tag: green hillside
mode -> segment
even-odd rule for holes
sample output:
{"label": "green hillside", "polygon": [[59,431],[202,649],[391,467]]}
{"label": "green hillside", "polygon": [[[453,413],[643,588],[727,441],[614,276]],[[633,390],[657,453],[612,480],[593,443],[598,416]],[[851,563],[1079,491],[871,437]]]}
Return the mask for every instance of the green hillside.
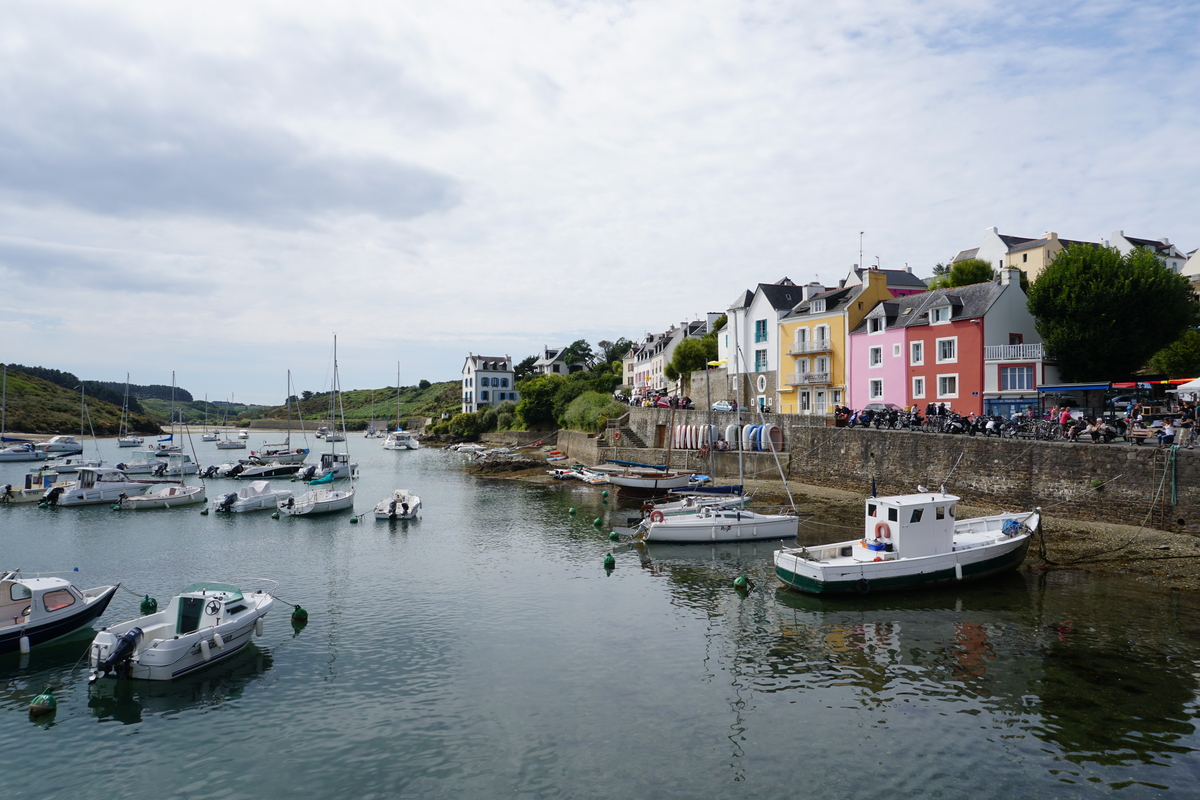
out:
{"label": "green hillside", "polygon": [[[59,386],[44,379],[28,375],[10,368],[7,374],[7,398],[5,418],[5,431],[40,435],[77,434],[81,431],[81,400],[79,392]],[[86,398],[87,415],[83,423],[83,435],[115,435],[119,432],[121,409],[120,405],[93,398]],[[130,425],[135,432],[154,434],[160,431],[159,423],[148,414],[131,414]]]}

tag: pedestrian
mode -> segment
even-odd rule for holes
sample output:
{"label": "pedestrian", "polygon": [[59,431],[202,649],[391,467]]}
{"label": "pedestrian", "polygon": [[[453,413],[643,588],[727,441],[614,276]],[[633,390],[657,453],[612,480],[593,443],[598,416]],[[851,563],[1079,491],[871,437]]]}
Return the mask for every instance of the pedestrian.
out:
{"label": "pedestrian", "polygon": [[1175,438],[1175,429],[1173,421],[1169,418],[1167,418],[1157,436],[1160,448],[1173,445]]}
{"label": "pedestrian", "polygon": [[1062,405],[1058,421],[1061,428],[1061,434],[1065,439],[1068,435],[1072,420],[1070,409],[1068,405]]}

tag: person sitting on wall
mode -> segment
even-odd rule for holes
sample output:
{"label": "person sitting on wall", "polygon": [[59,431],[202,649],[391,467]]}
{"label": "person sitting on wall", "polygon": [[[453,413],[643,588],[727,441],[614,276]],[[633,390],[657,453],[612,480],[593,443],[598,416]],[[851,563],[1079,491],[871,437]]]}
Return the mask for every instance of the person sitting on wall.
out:
{"label": "person sitting on wall", "polygon": [[1173,420],[1169,418],[1163,421],[1165,422],[1157,435],[1159,447],[1166,447],[1174,444],[1175,436],[1175,429]]}

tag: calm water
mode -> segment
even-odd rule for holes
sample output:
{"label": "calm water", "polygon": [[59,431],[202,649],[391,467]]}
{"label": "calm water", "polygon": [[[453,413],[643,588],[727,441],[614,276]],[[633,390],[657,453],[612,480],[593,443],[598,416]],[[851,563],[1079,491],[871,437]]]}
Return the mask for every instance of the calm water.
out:
{"label": "calm water", "polygon": [[[460,473],[461,457],[440,451],[391,452],[357,436],[348,444],[362,466],[356,509],[365,514],[394,487],[418,490],[426,506],[418,522],[349,522],[349,517],[271,520],[267,514],[202,517],[197,508],[140,512],[0,506],[3,564],[32,571],[78,568],[83,587],[117,582],[161,601],[195,580],[265,577],[280,581],[278,596],[310,610],[308,627],[294,631],[283,605],[268,616],[265,636],[235,662],[172,685],[107,682],[89,690],[80,659],[90,635],[0,658],[0,748],[5,797],[240,798],[550,797],[1032,798],[1196,796],[1200,769],[1196,725],[1200,662],[1200,603],[1089,575],[1015,576],[971,590],[829,602],[777,591],[767,546],[616,549],[591,521],[624,518],[592,489],[480,481]],[[27,703],[47,683],[55,686],[59,709],[50,724],[30,721]],[[138,597],[121,591],[102,620],[113,622],[137,615]],[[744,599],[730,585],[742,571],[758,584]],[[19,479],[22,465],[0,465],[0,483]],[[202,463],[216,459],[212,444],[195,442]],[[617,567],[606,575],[603,556],[615,548]],[[209,481],[209,497],[235,482]]]}

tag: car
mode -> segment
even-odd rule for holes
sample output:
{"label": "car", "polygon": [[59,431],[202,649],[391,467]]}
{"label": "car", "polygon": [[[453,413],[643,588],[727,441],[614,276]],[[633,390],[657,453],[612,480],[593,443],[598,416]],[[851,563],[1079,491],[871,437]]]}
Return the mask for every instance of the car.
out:
{"label": "car", "polygon": [[1151,399],[1144,396],[1138,395],[1131,395],[1127,394],[1109,398],[1107,402],[1115,409],[1125,409],[1133,405],[1137,402],[1149,403]]}
{"label": "car", "polygon": [[896,411],[897,412],[903,412],[903,408],[893,403],[869,403],[864,406],[863,411],[869,411],[873,413],[888,412]]}
{"label": "car", "polygon": [[712,410],[717,411],[730,411],[734,410],[733,404],[729,401],[725,400],[717,400],[712,405]]}

